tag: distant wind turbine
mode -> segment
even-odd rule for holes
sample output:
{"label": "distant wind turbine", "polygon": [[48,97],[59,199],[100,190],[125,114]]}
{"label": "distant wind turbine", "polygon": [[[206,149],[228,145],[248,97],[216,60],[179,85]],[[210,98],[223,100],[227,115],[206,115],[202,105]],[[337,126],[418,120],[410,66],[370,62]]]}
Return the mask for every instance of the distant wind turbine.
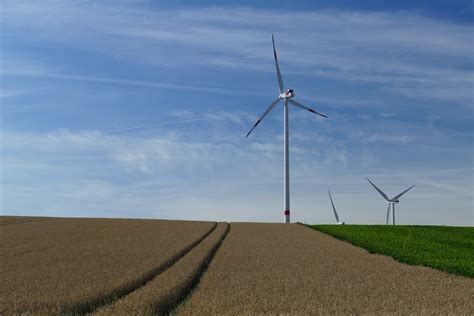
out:
{"label": "distant wind turbine", "polygon": [[339,220],[339,217],[337,212],[333,201],[331,195],[330,191],[328,189],[328,192],[330,199],[333,210],[335,216],[336,222],[339,225],[344,225],[345,223]]}
{"label": "distant wind turbine", "polygon": [[399,194],[391,199],[388,198],[386,194],[382,191],[371,181],[367,178],[367,179],[372,186],[378,191],[383,198],[387,201],[388,205],[386,221],[387,226],[389,222],[390,208],[391,206],[392,208],[393,225],[395,225],[395,204],[399,202],[399,198],[415,186],[415,185],[412,186]]}
{"label": "distant wind turbine", "polygon": [[284,217],[285,223],[290,223],[290,202],[289,179],[289,148],[288,113],[288,103],[323,117],[327,118],[327,116],[312,109],[307,107],[300,103],[292,99],[295,95],[293,89],[288,89],[284,90],[284,85],[278,62],[275,46],[274,36],[272,35],[273,48],[276,70],[280,94],[278,96],[269,106],[246,135],[247,138],[250,134],[257,126],[273,109],[281,100],[284,100],[284,172]]}

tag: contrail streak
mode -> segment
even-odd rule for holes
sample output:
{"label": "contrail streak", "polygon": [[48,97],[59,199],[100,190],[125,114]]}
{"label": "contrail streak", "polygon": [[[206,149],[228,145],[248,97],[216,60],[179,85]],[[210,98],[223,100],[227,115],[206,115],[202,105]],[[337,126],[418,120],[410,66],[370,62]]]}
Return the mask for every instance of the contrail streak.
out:
{"label": "contrail streak", "polygon": [[107,78],[88,76],[49,73],[45,72],[25,72],[5,71],[1,71],[0,75],[6,75],[47,78],[58,79],[74,80],[88,82],[95,82],[107,84],[122,85],[167,89],[184,90],[213,93],[224,94],[235,94],[235,91],[219,88],[182,84],[178,84],[158,82],[153,82],[133,80],[128,80],[112,78]]}
{"label": "contrail streak", "polygon": [[240,113],[225,115],[215,115],[211,116],[192,119],[173,121],[163,122],[151,124],[136,126],[106,131],[106,133],[116,133],[126,131],[146,128],[150,127],[154,127],[166,125],[177,124],[191,122],[209,120],[225,118],[232,117],[240,116],[250,114],[261,113],[259,112],[243,112],[245,113]]}

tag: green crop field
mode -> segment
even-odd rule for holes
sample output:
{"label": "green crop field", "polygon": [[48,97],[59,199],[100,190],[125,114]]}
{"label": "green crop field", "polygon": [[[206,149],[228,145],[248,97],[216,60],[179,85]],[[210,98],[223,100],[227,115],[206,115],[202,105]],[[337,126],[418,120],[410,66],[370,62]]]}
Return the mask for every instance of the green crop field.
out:
{"label": "green crop field", "polygon": [[403,263],[426,266],[452,273],[473,278],[474,274],[474,227],[421,226],[413,226],[361,225],[307,225],[312,228],[363,248],[371,252],[390,256]]}

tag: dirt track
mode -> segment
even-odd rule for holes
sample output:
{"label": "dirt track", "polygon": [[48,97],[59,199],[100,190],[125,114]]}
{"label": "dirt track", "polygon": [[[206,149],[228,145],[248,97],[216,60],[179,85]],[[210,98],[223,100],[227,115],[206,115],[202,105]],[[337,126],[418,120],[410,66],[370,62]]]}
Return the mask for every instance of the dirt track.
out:
{"label": "dirt track", "polygon": [[389,313],[406,314],[474,314],[474,280],[449,274],[428,268],[401,264],[386,256],[372,255],[361,249],[300,225],[270,224],[243,224],[233,223],[229,234],[217,253],[192,296],[180,310],[178,314],[254,314],[258,313],[339,314],[358,313],[385,314]]}

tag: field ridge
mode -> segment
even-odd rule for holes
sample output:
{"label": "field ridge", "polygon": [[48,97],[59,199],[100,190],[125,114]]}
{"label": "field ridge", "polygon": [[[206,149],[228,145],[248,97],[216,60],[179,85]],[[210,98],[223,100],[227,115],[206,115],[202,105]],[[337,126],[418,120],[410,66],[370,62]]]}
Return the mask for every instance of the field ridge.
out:
{"label": "field ridge", "polygon": [[182,249],[174,256],[164,262],[154,269],[134,281],[127,284],[100,298],[73,306],[70,310],[63,312],[63,314],[82,314],[91,313],[101,307],[112,303],[124,297],[142,287],[145,285],[158,275],[171,267],[178,261],[205,239],[217,228],[217,222],[215,222],[213,226],[205,233],[201,237],[194,241],[186,247]]}

